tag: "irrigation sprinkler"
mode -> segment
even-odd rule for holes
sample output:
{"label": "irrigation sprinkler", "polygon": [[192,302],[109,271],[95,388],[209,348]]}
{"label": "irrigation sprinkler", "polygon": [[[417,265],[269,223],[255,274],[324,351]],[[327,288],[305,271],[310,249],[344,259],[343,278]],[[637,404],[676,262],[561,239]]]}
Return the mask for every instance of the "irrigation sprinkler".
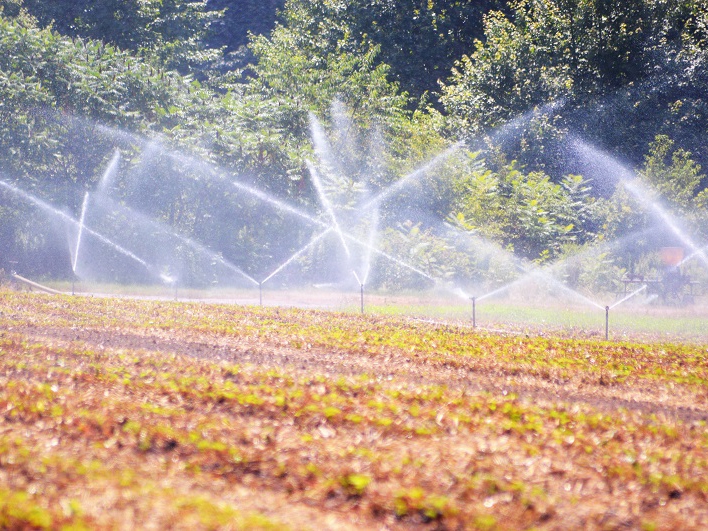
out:
{"label": "irrigation sprinkler", "polygon": [[77,282],[80,282],[80,278],[76,275],[74,273],[72,276],[72,281],[71,279],[72,284],[71,295],[75,297],[76,291],[75,287]]}
{"label": "irrigation sprinkler", "polygon": [[644,285],[610,306],[605,306],[605,314],[606,312],[605,321],[605,339],[609,341],[609,310],[621,304],[645,290],[647,288],[647,284]]}
{"label": "irrigation sprinkler", "polygon": [[353,274],[360,286],[361,302],[361,312],[363,315],[364,311],[364,283],[354,269],[352,271]]}
{"label": "irrigation sprinkler", "polygon": [[161,273],[159,276],[162,281],[164,285],[172,291],[174,300],[177,301],[178,299],[178,278],[167,273]]}
{"label": "irrigation sprinkler", "polygon": [[261,306],[263,305],[262,290],[263,281],[262,281],[258,283],[259,289],[259,305]]}
{"label": "irrigation sprinkler", "polygon": [[472,304],[472,324],[473,328],[476,328],[476,296],[472,296],[471,298]]}
{"label": "irrigation sprinkler", "polygon": [[605,341],[609,340],[609,316],[610,306],[608,305],[609,306],[605,306]]}

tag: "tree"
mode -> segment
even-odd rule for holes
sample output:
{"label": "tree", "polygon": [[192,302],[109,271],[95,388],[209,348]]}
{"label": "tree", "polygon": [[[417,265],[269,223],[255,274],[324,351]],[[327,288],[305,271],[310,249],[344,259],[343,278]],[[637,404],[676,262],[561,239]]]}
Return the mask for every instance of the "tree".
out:
{"label": "tree", "polygon": [[[694,1],[635,0],[619,3],[608,0],[520,0],[513,3],[511,17],[499,12],[490,13],[485,20],[485,40],[477,43],[474,51],[460,60],[447,83],[442,88],[441,101],[461,134],[471,136],[483,134],[535,108],[550,117],[547,121],[558,132],[574,129],[601,145],[617,147],[622,154],[639,164],[646,145],[656,133],[674,129],[673,133],[702,160],[704,148],[696,135],[705,127],[704,72],[697,67],[705,64],[705,33],[706,3]],[[516,144],[514,154],[522,163],[538,165],[537,157],[524,157],[524,147],[545,142],[548,136]]]}
{"label": "tree", "polygon": [[[249,82],[247,96],[252,102],[261,101],[260,107],[269,114],[259,114],[260,125],[270,131],[275,142],[268,148],[281,153],[284,146],[292,146],[289,152],[292,162],[290,177],[305,185],[308,173],[305,163],[312,153],[293,146],[309,136],[310,112],[325,124],[345,119],[353,124],[338,141],[349,147],[358,143],[355,131],[359,129],[373,133],[378,130],[382,135],[407,118],[405,95],[399,94],[397,85],[388,80],[388,67],[378,61],[378,49],[356,39],[348,25],[335,16],[337,2],[316,3],[289,2],[283,16],[283,22],[277,25],[270,37],[256,36],[250,45],[257,61],[253,67],[254,76]],[[360,168],[371,167],[366,161],[367,152],[361,152]],[[311,186],[305,186],[310,192],[314,192]]]}
{"label": "tree", "polygon": [[469,0],[407,0],[394,2],[390,0],[368,0],[364,2],[349,0],[330,0],[323,2],[308,2],[301,0],[286,1],[280,17],[280,26],[296,29],[317,40],[321,37],[330,42],[338,40],[347,32],[350,42],[359,42],[366,48],[378,48],[377,60],[389,66],[389,78],[397,83],[411,98],[413,108],[427,92],[433,104],[437,104],[438,81],[446,77],[455,60],[473,48],[474,40],[482,35],[482,15],[492,9],[503,9],[507,3],[502,0],[486,0],[481,2]]}
{"label": "tree", "polygon": [[306,109],[326,112],[334,99],[338,98],[359,116],[366,116],[369,121],[377,116],[386,117],[402,112],[405,101],[398,91],[398,86],[387,79],[389,68],[379,60],[379,48],[357,37],[347,23],[335,15],[340,2],[311,3],[292,1],[287,4],[282,23],[278,25],[269,38],[262,36],[254,38],[251,47],[256,57],[254,86],[272,96],[276,95],[295,102]]}
{"label": "tree", "polygon": [[380,48],[382,61],[391,66],[391,76],[416,102],[426,93],[437,94],[439,81],[447,77],[456,60],[474,49],[474,42],[483,36],[483,15],[493,9],[506,9],[506,2],[497,0],[474,1],[468,0],[407,0],[394,2],[390,0],[370,0],[366,2],[347,2],[343,12],[355,35],[365,38]]}
{"label": "tree", "polygon": [[224,15],[212,24],[209,42],[214,48],[224,48],[227,53],[235,52],[249,44],[249,34],[260,35],[266,35],[274,28],[278,11],[284,7],[285,0],[208,0],[207,5],[210,10],[223,11]]}
{"label": "tree", "polygon": [[[115,147],[114,137],[102,133],[102,127],[121,127],[135,131],[170,131],[181,122],[188,122],[191,116],[207,116],[206,108],[215,105],[213,95],[205,96],[206,91],[174,72],[163,70],[159,65],[97,41],[67,38],[49,30],[34,27],[28,18],[8,20],[0,17],[0,116],[3,125],[0,129],[0,168],[4,180],[31,192],[41,199],[64,205],[77,217],[85,191],[96,185]],[[26,205],[6,193],[2,221],[13,240],[2,243],[17,250],[12,254],[27,256],[26,263],[49,263],[55,265],[55,274],[63,265],[56,259],[41,260],[35,255],[30,259],[32,249],[39,249],[43,225],[48,230],[56,230],[39,215],[32,224],[27,224]],[[193,146],[200,130],[194,129],[189,144]]]}
{"label": "tree", "polygon": [[701,168],[691,157],[691,153],[679,148],[674,150],[674,143],[667,135],[657,135],[655,139],[649,146],[649,151],[646,155],[642,173],[653,186],[660,196],[671,205],[685,214],[697,213],[700,209],[702,203],[708,193],[708,189],[701,190],[700,185],[705,176],[700,174]]}
{"label": "tree", "polygon": [[517,168],[517,162],[513,161],[496,172],[486,168],[484,164],[475,164],[469,173],[463,174],[456,183],[457,201],[451,216],[460,227],[496,242],[518,256],[541,262],[559,256],[567,244],[583,244],[595,238],[597,228],[599,203],[591,197],[589,184],[579,175],[566,175],[559,184],[553,183],[548,175],[538,172],[524,173]]}
{"label": "tree", "polygon": [[126,50],[147,52],[161,58],[166,68],[178,70],[183,73],[203,74],[203,70],[209,68],[221,55],[219,49],[209,49],[207,43],[212,25],[222,17],[224,12],[207,9],[207,0],[109,0],[98,2],[87,0],[79,0],[67,3],[60,0],[24,0],[23,5],[28,12],[36,18],[41,27],[51,27],[64,35],[100,40]]}

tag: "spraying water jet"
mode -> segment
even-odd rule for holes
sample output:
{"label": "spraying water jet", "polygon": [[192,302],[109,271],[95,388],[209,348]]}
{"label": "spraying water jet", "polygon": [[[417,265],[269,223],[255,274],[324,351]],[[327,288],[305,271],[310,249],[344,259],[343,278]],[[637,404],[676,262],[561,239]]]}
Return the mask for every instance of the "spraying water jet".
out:
{"label": "spraying water jet", "polygon": [[[78,232],[75,251],[73,256],[72,267],[72,271],[75,278],[76,274],[76,270],[78,259],[84,225],[89,196],[88,192],[85,193],[83,201],[80,216],[79,223]],[[72,289],[72,295],[73,293],[73,287]]]}
{"label": "spraying water jet", "polygon": [[[51,205],[27,192],[4,181],[0,180],[0,186],[40,208],[51,215],[55,216],[73,225],[78,226],[80,222],[67,214],[51,206]],[[112,241],[103,235],[95,231],[84,225],[83,231],[97,238],[98,240],[144,267],[149,273],[154,274],[153,268],[147,262],[130,251]]]}

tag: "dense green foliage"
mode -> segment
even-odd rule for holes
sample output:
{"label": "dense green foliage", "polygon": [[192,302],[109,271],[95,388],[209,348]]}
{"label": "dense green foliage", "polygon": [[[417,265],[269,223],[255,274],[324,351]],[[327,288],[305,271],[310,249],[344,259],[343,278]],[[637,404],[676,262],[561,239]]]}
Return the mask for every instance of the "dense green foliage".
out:
{"label": "dense green foliage", "polygon": [[604,0],[567,1],[563,0],[522,1],[512,2],[513,16],[509,18],[497,12],[486,18],[485,40],[461,58],[452,76],[443,89],[441,100],[466,134],[479,134],[535,107],[561,102],[561,109],[547,109],[539,119],[539,127],[528,134],[529,153],[524,161],[537,164],[538,145],[552,139],[553,133],[570,129],[583,134],[638,163],[656,134],[667,134],[705,162],[705,145],[700,136],[705,129],[706,105],[705,87],[706,57],[705,50],[708,9],[703,2],[636,0],[621,3]]}
{"label": "dense green foliage", "polygon": [[206,45],[211,24],[219,19],[220,12],[207,10],[207,0],[150,0],[146,1],[126,0],[113,0],[98,2],[83,0],[68,3],[54,0],[27,0],[22,2],[27,11],[33,15],[41,26],[51,26],[63,35],[101,40],[123,49],[151,54],[160,58],[167,67],[186,72],[202,68],[219,57],[218,53],[208,51]]}
{"label": "dense green foliage", "polygon": [[455,61],[474,47],[475,40],[483,37],[483,16],[492,9],[506,9],[506,2],[498,0],[470,1],[450,0],[407,0],[403,1],[377,0],[358,1],[350,0],[332,0],[324,2],[306,2],[299,0],[286,1],[286,8],[281,23],[305,39],[315,36],[330,42],[337,37],[337,31],[357,41],[370,43],[380,49],[379,60],[390,66],[392,78],[408,93],[416,99],[428,92],[438,92],[438,82],[447,78]]}
{"label": "dense green foliage", "polygon": [[[669,230],[656,231],[657,219],[640,199],[615,181],[606,183],[582,153],[615,161],[603,173],[642,173],[651,201],[661,201],[698,243],[706,240],[706,166],[708,7],[696,0],[635,0],[621,4],[604,0],[425,1],[352,0],[244,2],[199,0],[80,2],[2,0],[0,24],[0,167],[2,179],[78,217],[85,192],[96,189],[117,147],[121,150],[121,174],[116,198],[208,247],[253,276],[264,259],[277,264],[316,235],[317,223],[294,223],[291,215],[277,208],[267,211],[227,186],[233,177],[309,213],[317,210],[320,199],[313,172],[318,172],[338,214],[364,239],[367,223],[350,213],[370,194],[380,192],[463,138],[459,157],[450,157],[402,190],[404,200],[381,209],[381,247],[435,278],[507,278],[506,271],[460,242],[459,234],[486,239],[520,257],[541,263],[584,247],[642,231],[661,232],[661,238],[633,237],[633,245],[614,257],[617,275],[640,266],[648,273],[657,269],[650,256],[659,246],[687,244]],[[0,189],[0,269],[21,266],[25,272],[64,275],[71,265],[55,222],[45,216],[27,216],[27,206],[6,188]],[[380,273],[380,286],[415,286],[415,274],[390,265]],[[310,141],[314,116],[322,122],[322,133],[336,157],[324,157]],[[439,229],[444,220],[455,228],[457,237]]]}

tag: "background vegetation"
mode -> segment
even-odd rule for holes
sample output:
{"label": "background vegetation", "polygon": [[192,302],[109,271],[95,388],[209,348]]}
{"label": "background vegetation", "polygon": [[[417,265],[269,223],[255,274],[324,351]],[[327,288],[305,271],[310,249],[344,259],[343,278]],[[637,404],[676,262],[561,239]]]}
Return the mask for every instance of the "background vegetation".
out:
{"label": "background vegetation", "polygon": [[[460,231],[490,239],[521,257],[542,262],[573,253],[585,246],[654,228],[652,220],[626,191],[602,181],[567,148],[575,136],[647,178],[658,200],[685,219],[698,241],[705,241],[708,151],[704,140],[708,119],[708,9],[702,0],[635,0],[620,3],[603,0],[419,1],[353,0],[240,2],[225,0],[112,0],[107,2],[2,0],[0,4],[0,170],[3,180],[67,209],[77,218],[85,191],[95,189],[116,146],[116,131],[151,138],[195,156],[291,204],[307,206],[317,202],[307,161],[313,157],[309,126],[311,113],[321,119],[332,136],[343,113],[355,134],[340,142],[340,153],[350,156],[345,175],[379,190],[457,141],[466,141],[463,160],[437,169],[428,206],[435,219],[451,221]],[[227,256],[251,257],[239,263],[246,270],[261,257],[277,255],[282,243],[308,241],[282,214],[271,211],[267,219],[246,216],[248,204],[230,213],[232,238],[224,242],[223,219],[200,223],[214,208],[213,188],[195,187],[187,194],[171,187],[163,173],[180,165],[164,162],[152,177],[157,197],[124,188],[121,197],[141,196],[141,209]],[[71,270],[63,242],[52,236],[52,221],[30,216],[14,195],[0,188],[0,268],[64,277]],[[484,277],[500,271],[461,249],[451,249],[439,231],[414,221],[389,229],[384,247],[401,252],[436,277],[450,277],[472,269]],[[633,236],[631,248],[608,259],[619,275],[625,271],[650,273],[657,241]],[[381,276],[381,285],[410,285],[398,270]],[[139,153],[137,139],[120,144],[127,165]],[[267,246],[252,244],[264,230],[274,237]],[[367,142],[384,146],[383,150],[352,149]],[[658,245],[677,245],[676,237],[666,233]],[[575,276],[591,283],[593,275],[584,270]],[[348,183],[330,184],[341,191]]]}

